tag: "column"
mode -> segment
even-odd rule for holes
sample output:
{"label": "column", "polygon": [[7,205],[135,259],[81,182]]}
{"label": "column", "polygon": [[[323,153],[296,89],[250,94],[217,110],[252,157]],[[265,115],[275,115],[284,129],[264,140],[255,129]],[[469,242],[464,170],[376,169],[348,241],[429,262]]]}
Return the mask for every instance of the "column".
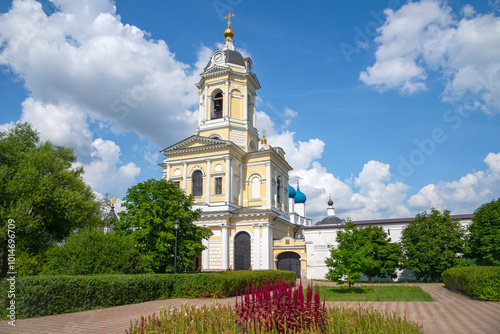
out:
{"label": "column", "polygon": [[221,224],[222,234],[221,232],[222,237],[221,262],[221,269],[226,270],[229,268],[229,243],[228,228],[227,224],[223,224],[222,226]]}
{"label": "column", "polygon": [[204,94],[204,104],[203,109],[204,107],[203,114],[203,119],[204,121],[208,119],[210,119],[208,115],[208,102],[209,104],[208,95],[208,86],[205,85]]}
{"label": "column", "polygon": [[244,180],[245,182],[243,175],[243,164],[240,164],[239,167],[240,184],[239,195],[239,205],[242,206],[243,206],[243,198],[244,184]]}
{"label": "column", "polygon": [[228,113],[229,107],[228,109],[229,101],[229,82],[227,78],[225,81],[225,82],[224,103],[223,101],[224,111],[224,117],[228,117]]}
{"label": "column", "polygon": [[257,223],[253,225],[254,229],[254,238],[253,236],[254,242],[254,248],[253,269],[257,270],[261,269],[261,246],[260,242],[261,238],[260,235],[261,231],[258,223]]}
{"label": "column", "polygon": [[230,187],[230,201],[233,202],[233,196],[234,198],[233,190],[236,191],[234,184],[235,183],[234,176],[234,168],[232,160],[230,160],[230,178],[231,182]]}
{"label": "column", "polygon": [[266,225],[262,227],[262,261],[262,265],[261,269],[265,270],[267,269],[271,270],[274,269],[273,252],[273,238],[272,229],[268,222]]}
{"label": "column", "polygon": [[171,179],[171,164],[167,164],[167,175],[166,179],[169,180]]}
{"label": "column", "polygon": [[[248,120],[248,91],[247,84],[245,84],[244,89],[244,104],[243,111],[244,115],[243,116],[243,120],[247,122]],[[247,140],[248,142],[248,137]]]}
{"label": "column", "polygon": [[186,194],[188,194],[187,185],[187,164],[185,161],[183,164],[183,188]]}
{"label": "column", "polygon": [[202,269],[204,270],[208,270],[209,268],[209,241],[205,239],[202,239],[202,245],[206,247],[205,250],[202,251]]}
{"label": "column", "polygon": [[204,103],[204,94],[203,92],[199,92],[199,100],[200,98],[199,105],[199,124],[202,124],[202,122],[204,119],[204,111],[203,107]]}
{"label": "column", "polygon": [[225,159],[226,165],[226,169],[225,196],[225,200],[227,203],[228,205],[231,200],[231,180],[232,182],[231,167],[232,163],[230,157],[226,157]]}
{"label": "column", "polygon": [[211,159],[207,159],[207,166],[206,185],[206,203],[209,204],[210,204],[211,184]]}
{"label": "column", "polygon": [[272,206],[272,182],[271,167],[270,163],[266,163],[266,190],[267,204],[267,208],[271,208]]}

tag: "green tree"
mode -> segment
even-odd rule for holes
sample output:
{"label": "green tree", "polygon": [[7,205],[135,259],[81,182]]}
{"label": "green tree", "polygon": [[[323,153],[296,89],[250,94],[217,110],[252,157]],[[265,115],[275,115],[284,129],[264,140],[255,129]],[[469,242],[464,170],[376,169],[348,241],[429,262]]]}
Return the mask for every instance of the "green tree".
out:
{"label": "green tree", "polygon": [[469,245],[470,249],[469,256],[473,259],[476,264],[484,266],[500,266],[500,198],[491,202],[484,204],[476,210],[472,219],[473,223],[469,226]]}
{"label": "green tree", "polygon": [[368,277],[368,281],[371,282],[372,277],[379,277],[383,278],[388,277],[393,278],[397,277],[395,271],[399,266],[402,259],[402,253],[400,245],[396,243],[392,243],[386,232],[385,233],[382,227],[371,226],[359,229],[360,239],[363,244],[370,248],[369,253],[366,257],[362,273]]}
{"label": "green tree", "polygon": [[14,221],[15,243],[15,253],[24,255],[19,260],[42,255],[53,244],[61,241],[74,230],[86,226],[95,226],[99,223],[102,203],[98,201],[90,188],[82,180],[83,168],[73,168],[76,159],[72,149],[41,141],[37,132],[28,123],[20,123],[6,131],[0,131],[0,253],[1,265],[0,278],[4,278],[9,270],[8,255],[9,255],[8,240],[9,221]]}
{"label": "green tree", "polygon": [[49,275],[82,275],[105,274],[130,274],[143,272],[140,259],[140,255],[135,245],[135,240],[129,235],[125,235],[122,231],[116,230],[110,233],[104,233],[102,229],[90,228],[84,230],[80,230],[72,234],[60,245],[58,245],[49,250],[48,255],[48,261],[42,273]]}
{"label": "green tree", "polygon": [[202,239],[208,239],[212,233],[210,229],[196,226],[193,222],[199,219],[201,210],[192,211],[195,198],[191,195],[187,196],[172,181],[150,179],[128,189],[123,205],[127,211],[120,213],[120,220],[116,223],[121,229],[132,235],[143,258],[145,265],[157,273],[173,271],[174,263],[174,247],[175,243],[174,222],[179,219],[180,225],[178,232],[177,265],[178,270],[195,270],[194,258],[206,248],[202,244]]}
{"label": "green tree", "polygon": [[326,278],[342,285],[346,281],[349,285],[349,291],[351,291],[351,285],[360,278],[367,261],[366,260],[370,252],[371,248],[364,244],[361,239],[360,231],[350,220],[346,222],[347,227],[343,230],[338,230],[336,240],[338,244],[338,248],[332,248],[331,251],[330,257],[324,261],[329,269]]}
{"label": "green tree", "polygon": [[416,218],[407,225],[402,233],[401,244],[403,249],[404,255],[403,259],[404,267],[408,269],[419,279],[438,281],[442,280],[442,272],[447,269],[455,266],[456,262],[464,252],[465,248],[465,231],[457,219],[451,219],[450,215],[450,211],[446,210],[443,213],[433,208],[430,213],[424,212],[416,215]]}

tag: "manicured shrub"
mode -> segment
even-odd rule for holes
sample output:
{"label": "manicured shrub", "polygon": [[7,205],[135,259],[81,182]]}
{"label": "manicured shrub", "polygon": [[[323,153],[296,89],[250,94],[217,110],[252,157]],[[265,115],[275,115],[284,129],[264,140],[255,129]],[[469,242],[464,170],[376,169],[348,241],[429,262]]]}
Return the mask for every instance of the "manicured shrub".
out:
{"label": "manicured shrub", "polygon": [[[62,276],[42,276],[20,277],[16,279],[16,306],[18,319],[32,317],[66,313],[122,305],[131,304],[154,300],[172,298],[221,298],[234,296],[253,282],[258,287],[264,282],[276,279],[295,281],[297,275],[293,272],[283,271],[233,271],[229,272],[195,273],[191,274],[147,274],[125,275]],[[0,284],[0,316],[4,316],[10,301],[7,297],[9,282],[4,279]]]}
{"label": "manicured shrub", "polygon": [[500,301],[500,267],[472,266],[468,267],[451,268],[443,272],[443,279],[446,287],[461,292],[478,299],[483,300]]}

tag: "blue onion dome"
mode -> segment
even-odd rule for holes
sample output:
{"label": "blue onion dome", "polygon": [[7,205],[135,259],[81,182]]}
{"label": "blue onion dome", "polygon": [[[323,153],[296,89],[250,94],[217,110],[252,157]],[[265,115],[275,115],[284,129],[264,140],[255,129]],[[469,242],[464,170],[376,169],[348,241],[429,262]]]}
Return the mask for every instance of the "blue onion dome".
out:
{"label": "blue onion dome", "polygon": [[302,192],[301,192],[298,184],[297,187],[295,198],[295,203],[305,203],[306,201],[306,195]]}
{"label": "blue onion dome", "polygon": [[289,194],[289,198],[294,198],[296,195],[296,190],[290,185],[289,184],[288,190]]}

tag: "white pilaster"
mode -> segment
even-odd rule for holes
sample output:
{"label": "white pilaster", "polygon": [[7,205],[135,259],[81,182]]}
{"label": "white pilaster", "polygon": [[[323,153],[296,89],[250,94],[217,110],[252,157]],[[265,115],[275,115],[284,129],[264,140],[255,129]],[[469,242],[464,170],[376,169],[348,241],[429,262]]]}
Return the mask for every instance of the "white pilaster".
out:
{"label": "white pilaster", "polygon": [[267,208],[271,208],[272,206],[272,182],[271,167],[270,163],[266,163],[266,186]]}
{"label": "white pilaster", "polygon": [[206,121],[208,118],[209,120],[208,111],[208,102],[209,104],[208,97],[208,87],[209,86],[205,85],[204,92],[204,102],[203,109],[204,107],[203,114],[203,121]]}
{"label": "white pilaster", "polygon": [[209,269],[209,241],[205,239],[202,239],[202,245],[206,247],[205,250],[202,251],[202,269],[205,270]]}
{"label": "white pilaster", "polygon": [[272,228],[268,225],[262,227],[262,248],[261,246],[262,252],[262,268],[260,269],[267,270],[274,270],[273,251],[273,232]]}
{"label": "white pilaster", "polygon": [[244,186],[243,169],[243,164],[240,164],[239,167],[240,184],[239,195],[239,205],[242,206],[243,206],[243,196]]}
{"label": "white pilaster", "polygon": [[211,185],[211,159],[207,159],[207,166],[206,185],[206,203],[209,204],[210,204]]}
{"label": "white pilaster", "polygon": [[188,194],[187,185],[187,164],[185,161],[183,164],[183,188],[186,194]]}
{"label": "white pilaster", "polygon": [[261,246],[260,242],[261,238],[260,233],[261,235],[261,229],[258,224],[253,224],[254,230],[254,244],[253,251],[254,249],[253,260],[253,269],[257,270],[261,269]]}
{"label": "white pilaster", "polygon": [[[248,120],[248,88],[246,84],[245,83],[244,90],[244,97],[243,118],[246,123]],[[247,145],[248,143],[248,137],[247,139]]]}
{"label": "white pilaster", "polygon": [[228,113],[229,107],[228,109],[229,101],[229,82],[226,78],[225,83],[224,101],[223,106],[224,104],[224,117],[228,117]]}
{"label": "white pilaster", "polygon": [[230,202],[233,202],[233,195],[234,197],[233,191],[237,191],[236,190],[234,186],[235,181],[234,178],[234,166],[231,158],[230,163],[230,177],[231,181],[230,190]]}
{"label": "white pilaster", "polygon": [[229,205],[229,203],[231,200],[231,180],[232,182],[231,167],[232,163],[230,157],[226,157],[225,160],[226,166],[225,195],[225,200]]}
{"label": "white pilaster", "polygon": [[229,242],[228,229],[227,225],[223,225],[221,226],[222,232],[221,234],[222,236],[221,265],[221,269],[226,270],[229,268]]}
{"label": "white pilaster", "polygon": [[166,179],[169,180],[171,179],[171,164],[167,164],[167,174]]}

